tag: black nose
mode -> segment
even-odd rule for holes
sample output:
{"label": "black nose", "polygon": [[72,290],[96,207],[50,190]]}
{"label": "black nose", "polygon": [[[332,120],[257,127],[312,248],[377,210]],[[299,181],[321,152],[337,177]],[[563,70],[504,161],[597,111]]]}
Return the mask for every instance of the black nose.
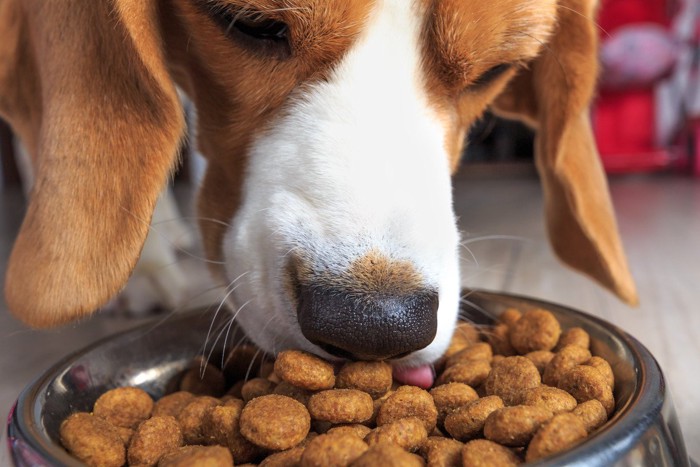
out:
{"label": "black nose", "polygon": [[298,290],[298,319],[302,332],[306,338],[330,353],[341,357],[362,360],[378,360],[401,356],[428,346],[434,339],[437,329],[438,293],[432,290],[421,290],[409,294],[393,295],[389,294],[353,292],[334,287],[301,285]]}

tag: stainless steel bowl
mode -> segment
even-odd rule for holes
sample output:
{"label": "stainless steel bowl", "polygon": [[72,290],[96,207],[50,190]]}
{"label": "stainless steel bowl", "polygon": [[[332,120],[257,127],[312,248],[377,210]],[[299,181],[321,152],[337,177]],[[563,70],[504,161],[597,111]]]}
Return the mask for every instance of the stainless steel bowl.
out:
{"label": "stainless steel bowl", "polygon": [[[89,410],[102,392],[115,387],[130,385],[141,387],[156,398],[164,394],[167,382],[184,369],[191,359],[200,352],[212,320],[211,315],[203,312],[191,312],[173,318],[160,325],[145,325],[103,340],[62,360],[47,371],[21,393],[8,423],[8,439],[13,460],[17,466],[83,465],[67,454],[58,443],[60,422],[72,412]],[[469,293],[462,312],[473,320],[486,322],[506,308],[514,305],[523,310],[535,307],[546,308],[555,314],[564,327],[581,326],[591,334],[592,351],[610,362],[616,377],[616,411],[610,422],[572,450],[536,463],[540,466],[690,466],[674,408],[660,368],[648,350],[635,339],[611,324],[581,312],[561,306],[528,298],[502,294],[476,291]],[[229,337],[229,343],[239,339],[239,335]]]}

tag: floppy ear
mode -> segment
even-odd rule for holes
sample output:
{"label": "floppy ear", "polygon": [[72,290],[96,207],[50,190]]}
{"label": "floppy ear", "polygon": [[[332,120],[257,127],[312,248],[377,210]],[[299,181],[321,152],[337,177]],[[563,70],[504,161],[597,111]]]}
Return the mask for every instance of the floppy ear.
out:
{"label": "floppy ear", "polygon": [[29,325],[40,327],[56,325],[87,315],[110,299],[126,282],[143,246],[156,200],[174,165],[184,126],[180,103],[166,67],[155,0],[64,0],[60,2],[36,0],[7,0],[0,8],[0,39],[0,57],[7,59],[0,63],[0,110],[24,140],[32,153],[36,175],[27,212],[9,261],[5,290],[6,301],[14,314]]}
{"label": "floppy ear", "polygon": [[495,100],[493,108],[496,113],[522,119],[536,127],[536,162],[544,190],[546,217],[549,237],[555,251],[564,262],[587,274],[630,304],[637,304],[637,294],[619,238],[605,175],[600,162],[589,120],[588,109],[594,91],[597,74],[597,33],[595,20],[596,0],[558,0],[558,24],[549,43],[544,46],[540,55],[510,83],[506,91]]}

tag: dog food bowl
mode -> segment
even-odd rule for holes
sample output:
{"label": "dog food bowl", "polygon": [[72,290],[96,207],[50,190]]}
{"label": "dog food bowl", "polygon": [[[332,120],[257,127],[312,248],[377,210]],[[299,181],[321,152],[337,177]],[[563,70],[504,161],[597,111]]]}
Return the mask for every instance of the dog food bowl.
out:
{"label": "dog food bowl", "polygon": [[[105,339],[62,360],[47,371],[21,393],[8,421],[8,443],[15,466],[77,466],[82,464],[67,454],[59,444],[59,427],[62,420],[74,411],[89,411],[100,394],[115,387],[131,385],[141,387],[157,399],[166,392],[167,382],[184,369],[195,355],[201,353],[212,319],[210,312],[194,311],[173,317],[164,323],[145,325]],[[617,405],[614,415],[606,425],[574,448],[530,465],[547,466],[690,466],[672,401],[660,368],[650,352],[635,339],[609,323],[573,309],[528,298],[489,292],[474,291],[468,294],[468,304],[463,304],[463,314],[483,323],[512,305],[523,310],[535,307],[546,308],[555,314],[564,328],[579,326],[587,330],[591,337],[591,351],[610,362],[616,378],[615,396]],[[242,337],[239,333],[228,338],[229,345]]]}

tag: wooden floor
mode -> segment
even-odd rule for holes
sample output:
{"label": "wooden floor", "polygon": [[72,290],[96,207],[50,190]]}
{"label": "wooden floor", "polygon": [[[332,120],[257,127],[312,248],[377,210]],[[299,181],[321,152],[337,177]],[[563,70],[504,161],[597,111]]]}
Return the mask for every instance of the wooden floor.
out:
{"label": "wooden floor", "polygon": [[[541,190],[535,177],[520,175],[487,175],[478,177],[461,176],[455,182],[455,201],[466,247],[463,251],[463,285],[518,293],[565,304],[597,315],[625,329],[648,347],[658,360],[667,378],[691,456],[700,460],[700,366],[700,207],[700,181],[677,176],[630,176],[612,179],[611,186],[621,232],[640,294],[641,304],[637,309],[628,308],[587,279],[562,266],[554,257],[544,235]],[[138,324],[136,320],[102,314],[91,320],[57,330],[40,332],[27,330],[8,315],[4,301],[0,301],[0,413],[7,413],[22,387],[62,356],[105,335]],[[7,192],[0,199],[0,279],[4,272],[11,243],[21,220],[23,201],[19,192]],[[3,442],[0,452],[0,467],[8,464]]]}

